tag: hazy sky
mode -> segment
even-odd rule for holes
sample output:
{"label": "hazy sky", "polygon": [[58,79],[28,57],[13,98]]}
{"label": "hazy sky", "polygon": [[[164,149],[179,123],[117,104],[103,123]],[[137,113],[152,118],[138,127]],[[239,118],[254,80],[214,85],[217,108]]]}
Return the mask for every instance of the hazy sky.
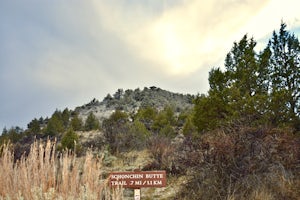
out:
{"label": "hazy sky", "polygon": [[26,128],[28,123],[34,118],[51,116],[56,109],[62,110],[67,107],[73,109],[86,103],[95,98],[101,100],[109,93],[113,94],[118,88],[132,89],[156,86],[174,92],[195,94],[208,92],[208,73],[212,67],[218,66],[222,67],[225,55],[229,52],[234,41],[240,40],[245,33],[259,41],[258,47],[264,47],[273,30],[278,30],[282,20],[288,24],[287,28],[299,35],[300,23],[300,0],[144,0],[74,0],[70,1],[54,0],[0,0],[0,128],[15,126]]}

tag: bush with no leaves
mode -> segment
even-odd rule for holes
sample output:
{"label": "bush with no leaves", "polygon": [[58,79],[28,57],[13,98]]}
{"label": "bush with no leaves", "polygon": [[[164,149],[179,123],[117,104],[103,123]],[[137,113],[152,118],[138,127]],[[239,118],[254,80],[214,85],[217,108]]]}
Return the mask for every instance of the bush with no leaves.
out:
{"label": "bush with no leaves", "polygon": [[183,163],[188,163],[191,168],[188,174],[192,176],[189,183],[185,187],[180,196],[180,199],[261,199],[264,197],[268,199],[300,199],[300,193],[298,189],[300,186],[300,175],[299,171],[300,159],[300,138],[284,130],[239,127],[236,129],[231,129],[228,131],[220,130],[212,131],[203,135],[196,145],[199,147],[187,153],[185,157],[186,161]]}

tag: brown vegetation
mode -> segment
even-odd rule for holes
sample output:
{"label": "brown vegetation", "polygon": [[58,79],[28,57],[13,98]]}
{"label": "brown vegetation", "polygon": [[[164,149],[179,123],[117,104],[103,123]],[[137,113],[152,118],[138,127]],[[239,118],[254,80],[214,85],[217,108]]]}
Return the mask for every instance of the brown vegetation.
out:
{"label": "brown vegetation", "polygon": [[105,180],[103,180],[101,168],[101,159],[94,157],[91,152],[87,152],[85,156],[79,159],[74,154],[69,151],[59,154],[55,153],[55,143],[48,140],[46,144],[41,142],[35,142],[31,145],[31,149],[28,156],[24,156],[15,162],[14,159],[13,153],[10,149],[10,145],[3,145],[1,149],[0,166],[0,199],[23,199],[27,200],[60,199],[122,199],[121,191],[111,192]]}
{"label": "brown vegetation", "polygon": [[187,172],[191,177],[190,181],[180,195],[179,199],[258,199],[270,200],[273,199],[300,199],[300,138],[287,130],[254,128],[238,127],[226,131],[223,129],[210,132],[203,135],[199,141],[194,143],[196,147],[186,155],[184,165],[190,165],[191,169]]}

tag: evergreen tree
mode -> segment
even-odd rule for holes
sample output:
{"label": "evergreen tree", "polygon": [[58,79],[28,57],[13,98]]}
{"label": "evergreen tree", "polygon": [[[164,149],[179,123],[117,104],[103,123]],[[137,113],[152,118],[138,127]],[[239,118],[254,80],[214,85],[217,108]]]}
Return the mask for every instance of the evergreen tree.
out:
{"label": "evergreen tree", "polygon": [[292,34],[285,30],[287,26],[282,23],[279,33],[274,32],[272,38],[266,48],[258,54],[254,50],[256,43],[253,38],[249,39],[246,34],[239,42],[235,42],[232,49],[227,55],[225,61],[225,69],[224,73],[220,68],[213,68],[209,74],[209,79],[210,89],[207,95],[198,96],[195,101],[194,114],[193,120],[199,131],[203,130],[212,129],[225,122],[234,121],[239,121],[251,125],[255,125],[263,123],[270,123],[274,125],[292,125],[299,130],[300,126],[299,112],[300,108],[300,48],[298,39]]}
{"label": "evergreen tree", "polygon": [[7,134],[8,132],[8,131],[6,127],[4,127],[2,131],[2,135],[1,133],[2,136]]}
{"label": "evergreen tree", "polygon": [[76,143],[78,143],[79,137],[76,132],[73,131],[73,129],[69,129],[63,136],[61,140],[61,144],[63,149],[67,148],[68,149],[74,150],[75,148]]}
{"label": "evergreen tree", "polygon": [[57,110],[56,110],[48,121],[45,131],[45,134],[49,136],[56,136],[63,133],[65,129],[64,128],[61,112]]}
{"label": "evergreen tree", "polygon": [[69,126],[71,113],[70,112],[68,109],[69,108],[65,108],[62,113],[61,116],[64,127],[66,130]]}
{"label": "evergreen tree", "polygon": [[167,136],[169,136],[173,137],[175,134],[174,130],[171,127],[176,125],[176,121],[175,117],[174,112],[171,106],[166,106],[164,109],[157,114],[151,128],[157,133]]}
{"label": "evergreen tree", "polygon": [[41,133],[40,121],[38,119],[34,118],[27,126],[28,127],[28,131],[33,134],[37,134]]}
{"label": "evergreen tree", "polygon": [[[296,38],[294,34],[291,33],[286,30],[286,24],[282,23],[279,31],[277,34],[274,30],[272,38],[269,43],[269,49],[272,54],[270,60],[270,65],[271,87],[274,98],[278,97],[278,95],[281,95],[280,99],[282,100],[280,107],[287,106],[286,112],[281,114],[287,115],[290,121],[295,122],[299,121],[300,97],[300,47],[298,38]],[[281,103],[275,100],[274,99],[273,103]]]}
{"label": "evergreen tree", "polygon": [[128,145],[130,148],[139,149],[144,148],[146,145],[146,141],[150,138],[151,134],[151,133],[146,127],[143,123],[138,120],[135,120],[130,126],[127,135],[124,137],[128,138]]}
{"label": "evergreen tree", "polygon": [[130,126],[130,132],[133,136],[134,137],[138,139],[139,140],[143,141],[151,136],[151,133],[149,132],[144,124],[138,120],[137,120],[133,122],[132,126]]}
{"label": "evergreen tree", "polygon": [[147,107],[141,108],[139,109],[135,117],[137,119],[145,123],[149,123],[153,122],[153,121],[155,118],[157,113],[156,109],[150,106],[145,106]]}
{"label": "evergreen tree", "polygon": [[96,117],[91,111],[87,118],[85,122],[85,130],[88,131],[92,130],[96,130],[100,128],[100,124],[98,119]]}
{"label": "evergreen tree", "polygon": [[11,127],[8,131],[6,130],[8,132],[4,132],[6,131],[4,130],[1,136],[0,143],[2,144],[4,142],[10,141],[11,143],[15,143],[19,141],[23,136],[24,130],[17,126],[15,127]]}
{"label": "evergreen tree", "polygon": [[126,133],[128,133],[129,129],[128,122],[128,116],[126,113],[119,110],[116,110],[109,118],[104,120],[102,126],[103,130],[104,128],[104,133],[107,140],[113,153],[119,151],[120,146],[125,145],[121,143],[126,143],[126,140],[130,139]]}
{"label": "evergreen tree", "polygon": [[224,98],[217,93],[212,93],[211,91],[210,95],[204,96],[206,95],[199,95],[194,101],[195,106],[194,107],[194,112],[192,120],[194,125],[196,126],[199,132],[203,131],[204,130],[210,130],[215,128],[222,123],[229,114],[229,107],[227,101],[224,101]]}
{"label": "evergreen tree", "polygon": [[188,116],[185,121],[182,131],[185,136],[189,136],[189,137],[193,136],[192,137],[196,135],[197,131],[197,127],[194,124],[192,118],[192,116]]}
{"label": "evergreen tree", "polygon": [[257,56],[254,49],[256,45],[256,43],[253,38],[248,39],[247,35],[243,35],[245,36],[237,43],[235,42],[231,51],[227,54],[225,62],[225,67],[227,71],[226,76],[227,74],[227,80],[230,84],[230,86],[234,86],[238,87],[242,95],[249,94],[247,95],[252,96],[256,94],[258,85],[257,86],[258,72],[257,74],[258,69]]}
{"label": "evergreen tree", "polygon": [[120,100],[122,98],[124,94],[124,90],[122,89],[118,89],[114,95],[113,95],[116,100]]}
{"label": "evergreen tree", "polygon": [[75,113],[75,114],[72,118],[70,124],[71,122],[71,126],[74,131],[81,131],[83,128],[83,123],[81,119],[79,117],[77,113]]}

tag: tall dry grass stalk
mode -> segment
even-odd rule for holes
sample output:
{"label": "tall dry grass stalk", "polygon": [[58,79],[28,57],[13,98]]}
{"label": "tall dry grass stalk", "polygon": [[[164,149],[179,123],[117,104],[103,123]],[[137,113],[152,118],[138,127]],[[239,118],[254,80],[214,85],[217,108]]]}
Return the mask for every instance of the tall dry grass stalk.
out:
{"label": "tall dry grass stalk", "polygon": [[10,145],[5,145],[0,148],[0,199],[48,200],[59,199],[64,200],[83,199],[87,199],[91,200],[96,199],[107,199],[109,200],[122,199],[122,190],[113,191],[108,187],[107,180],[104,180],[102,176],[103,172],[101,170],[101,158],[95,158],[91,152],[87,152],[85,157],[77,158],[72,152],[68,151],[59,154],[55,151],[56,147],[56,143],[49,140],[45,143],[36,141],[32,144],[28,156],[23,155],[20,160],[14,161],[13,153],[10,149]]}

